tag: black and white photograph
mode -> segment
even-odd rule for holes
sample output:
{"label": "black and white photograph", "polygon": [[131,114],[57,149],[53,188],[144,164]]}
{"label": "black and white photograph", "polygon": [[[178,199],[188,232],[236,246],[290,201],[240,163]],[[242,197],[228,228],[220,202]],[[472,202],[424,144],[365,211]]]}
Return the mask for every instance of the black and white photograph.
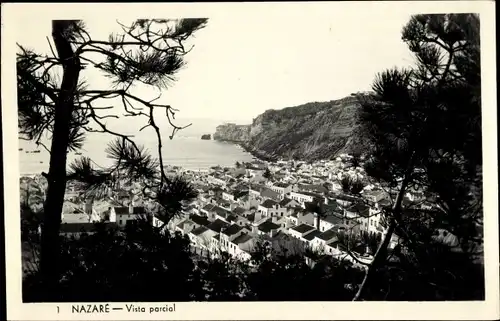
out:
{"label": "black and white photograph", "polygon": [[[16,277],[6,277],[20,296],[20,304],[58,304],[53,319],[67,303],[66,313],[99,313],[99,307],[88,303],[124,304],[119,310],[130,318],[182,318],[189,302],[290,302],[473,302],[498,300],[498,245],[485,242],[486,225],[491,239],[498,241],[496,110],[495,60],[484,60],[485,42],[491,42],[488,57],[495,57],[494,36],[483,40],[482,35],[495,33],[491,15],[485,28],[482,12],[494,10],[494,3],[475,1],[457,11],[450,5],[422,11],[386,3],[315,3],[274,3],[267,12],[264,3],[233,4],[223,11],[222,3],[200,6],[208,10],[190,11],[188,4],[147,11],[128,9],[105,11],[99,3],[80,5],[65,16],[47,9],[24,14],[37,20],[11,20],[8,61],[2,52],[2,65],[13,69],[1,82],[10,83],[9,106],[3,101],[3,130],[6,203],[6,229],[16,229],[6,240],[6,253],[15,263]],[[140,306],[141,301],[157,307],[155,312]],[[486,84],[484,67],[492,72]],[[15,4],[9,4],[10,12],[19,12]],[[120,7],[126,4],[106,4],[107,8]],[[485,136],[486,125],[495,137]]]}

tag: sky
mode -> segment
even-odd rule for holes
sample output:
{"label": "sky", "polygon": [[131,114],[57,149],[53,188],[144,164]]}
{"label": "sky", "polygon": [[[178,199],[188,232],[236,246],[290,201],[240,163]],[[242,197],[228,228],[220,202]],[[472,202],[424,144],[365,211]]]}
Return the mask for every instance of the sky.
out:
{"label": "sky", "polygon": [[[209,18],[206,28],[198,32],[189,42],[195,46],[186,57],[187,65],[177,75],[175,84],[163,92],[159,102],[169,104],[180,110],[178,114],[179,119],[210,119],[218,121],[233,121],[239,123],[249,123],[258,115],[269,109],[279,109],[314,101],[325,101],[342,98],[354,92],[369,90],[376,73],[395,66],[408,66],[414,61],[407,47],[401,39],[401,29],[411,16],[406,13],[385,11],[382,24],[379,15],[369,11],[351,11],[335,11],[330,14],[281,16],[277,14],[245,15],[219,15]],[[50,52],[46,37],[50,35],[50,18],[43,24],[25,25],[17,40],[21,44],[41,52]],[[115,18],[106,20],[102,15],[85,19],[87,29],[94,39],[106,40],[110,32],[120,30]],[[93,88],[105,87],[107,82],[98,72],[84,75]],[[135,92],[142,97],[153,98],[156,93],[140,86]]]}

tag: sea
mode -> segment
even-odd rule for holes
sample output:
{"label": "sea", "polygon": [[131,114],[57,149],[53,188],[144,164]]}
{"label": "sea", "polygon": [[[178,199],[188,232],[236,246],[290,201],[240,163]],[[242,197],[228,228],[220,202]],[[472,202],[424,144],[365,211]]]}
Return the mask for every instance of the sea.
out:
{"label": "sea", "polygon": [[[217,123],[208,123],[204,121],[204,125],[183,130],[177,133],[173,139],[169,139],[169,131],[162,134],[162,155],[166,166],[178,166],[187,170],[204,171],[215,165],[225,167],[234,166],[236,162],[250,162],[255,158],[239,146],[231,143],[209,140],[201,140],[201,134],[214,134]],[[19,159],[21,176],[39,174],[49,169],[49,153],[42,146],[38,147],[34,142],[19,139]],[[113,139],[112,135],[99,133],[88,133],[83,147],[79,152],[83,155],[78,155],[74,152],[69,152],[67,162],[68,166],[76,159],[83,156],[90,157],[95,164],[96,168],[109,166],[113,163],[107,156],[105,151],[108,142]],[[153,156],[157,157],[157,140],[155,134],[150,132],[149,134],[139,134],[133,138],[136,143],[145,147]],[[40,153],[32,153],[37,149]],[[46,146],[50,148],[50,143]]]}

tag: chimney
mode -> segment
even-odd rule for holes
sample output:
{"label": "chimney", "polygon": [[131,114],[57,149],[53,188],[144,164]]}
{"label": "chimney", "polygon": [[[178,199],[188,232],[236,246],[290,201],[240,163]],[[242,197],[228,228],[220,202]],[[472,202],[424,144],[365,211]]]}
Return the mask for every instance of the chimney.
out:
{"label": "chimney", "polygon": [[314,213],[314,225],[316,228],[316,229],[320,230],[319,217],[317,213]]}
{"label": "chimney", "polygon": [[90,215],[92,214],[93,200],[91,199],[87,199],[89,200],[86,200],[84,207],[84,213],[88,215]]}
{"label": "chimney", "polygon": [[256,211],[255,214],[254,222],[257,222],[261,220],[262,219],[262,215],[260,211]]}
{"label": "chimney", "polygon": [[252,225],[252,232],[253,234],[257,234],[258,233],[257,228],[257,226],[256,225]]}
{"label": "chimney", "polygon": [[134,212],[134,207],[133,200],[130,200],[129,205],[129,214],[133,214]]}

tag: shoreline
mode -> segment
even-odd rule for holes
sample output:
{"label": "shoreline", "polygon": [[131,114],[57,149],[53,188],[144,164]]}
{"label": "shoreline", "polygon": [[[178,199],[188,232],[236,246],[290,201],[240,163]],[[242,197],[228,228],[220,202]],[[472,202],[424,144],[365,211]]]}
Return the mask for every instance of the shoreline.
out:
{"label": "shoreline", "polygon": [[214,141],[223,142],[229,143],[240,147],[246,152],[250,154],[255,158],[261,161],[268,162],[274,162],[278,161],[278,157],[272,156],[267,155],[262,152],[259,152],[259,151],[248,146],[246,142],[242,141],[227,140],[221,139],[213,139]]}
{"label": "shoreline", "polygon": [[[240,148],[244,151],[252,156],[256,160],[264,162],[275,162],[279,160],[278,157],[266,155],[265,153],[250,147],[247,142],[241,141],[237,141],[218,139],[210,139],[217,142],[228,143],[236,146]],[[165,168],[171,168],[172,166],[179,167],[184,172],[205,173],[210,171],[210,167],[204,168],[187,168],[182,166],[174,165],[165,165]],[[26,178],[34,179],[38,177],[43,177],[41,172],[21,172],[19,175],[19,179]],[[219,167],[223,165],[218,164]]]}

